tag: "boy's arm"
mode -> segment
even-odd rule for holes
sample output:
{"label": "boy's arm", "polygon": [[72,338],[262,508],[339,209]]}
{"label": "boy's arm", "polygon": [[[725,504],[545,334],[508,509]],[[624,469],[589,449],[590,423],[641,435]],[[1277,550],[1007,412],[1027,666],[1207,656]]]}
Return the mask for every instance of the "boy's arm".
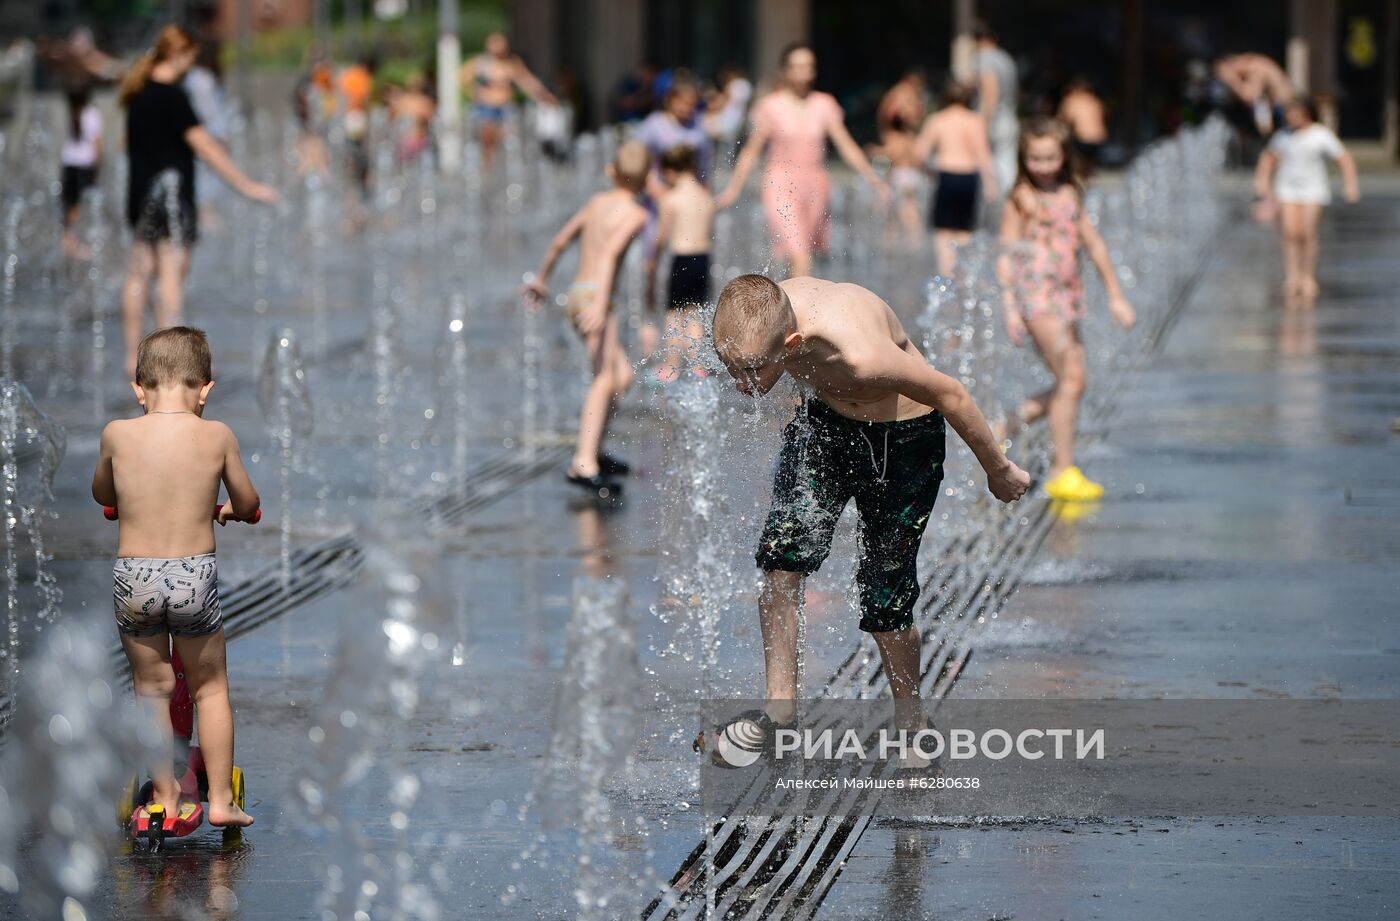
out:
{"label": "boy's arm", "polygon": [[851,363],[858,380],[893,389],[911,399],[939,410],[977,458],[987,475],[989,488],[999,500],[1008,502],[1020,497],[1029,487],[1030,476],[1010,460],[997,443],[985,418],[966,389],[959,381],[932,368],[922,357],[899,348],[891,340],[881,342],[875,350]]}
{"label": "boy's arm", "polygon": [[533,280],[526,284],[526,290],[541,299],[548,294],[548,279],[558,258],[581,231],[584,223],[587,204],[585,204],[561,229],[550,242]]}
{"label": "boy's arm", "polygon": [[118,500],[115,485],[112,460],[113,452],[110,433],[111,422],[101,432],[98,459],[92,482],[92,495],[95,501],[104,506],[117,506]]}
{"label": "boy's arm", "polygon": [[768,131],[763,123],[756,123],[753,131],[743,143],[728,184],[724,190],[715,200],[716,210],[723,210],[736,202],[769,139]]}
{"label": "boy's arm", "polygon": [[230,500],[221,508],[219,520],[222,525],[227,518],[250,519],[260,508],[260,498],[242,462],[238,442],[232,430],[221,423],[215,423],[222,428],[225,441],[225,452],[222,479]]}
{"label": "boy's arm", "polygon": [[1109,297],[1109,310],[1114,320],[1123,328],[1129,329],[1134,325],[1136,317],[1132,307],[1124,297],[1120,283],[1106,246],[1101,236],[1086,213],[1081,209],[1079,220],[1080,235],[1085,248],[1102,279]]}

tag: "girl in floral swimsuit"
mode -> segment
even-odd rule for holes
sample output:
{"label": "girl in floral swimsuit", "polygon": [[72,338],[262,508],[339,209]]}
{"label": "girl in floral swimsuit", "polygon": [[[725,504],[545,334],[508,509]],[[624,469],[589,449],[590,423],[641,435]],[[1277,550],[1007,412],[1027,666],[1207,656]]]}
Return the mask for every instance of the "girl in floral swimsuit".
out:
{"label": "girl in floral swimsuit", "polygon": [[1052,499],[1087,502],[1102,497],[1104,487],[1087,479],[1074,463],[1075,428],[1078,406],[1085,388],[1085,352],[1078,322],[1085,314],[1079,266],[1080,251],[1085,250],[1102,278],[1109,297],[1109,311],[1117,324],[1127,330],[1135,321],[1135,313],[1125,298],[1102,238],[1086,216],[1070,159],[1069,130],[1062,122],[1036,118],[1022,129],[1018,151],[1018,176],[1004,208],[1001,235],[1005,250],[999,264],[1006,329],[1017,346],[1029,338],[1055,379],[1052,388],[1026,399],[1002,426],[1001,437],[1008,437],[1023,425],[1048,416],[1052,445],[1052,459],[1045,490]]}

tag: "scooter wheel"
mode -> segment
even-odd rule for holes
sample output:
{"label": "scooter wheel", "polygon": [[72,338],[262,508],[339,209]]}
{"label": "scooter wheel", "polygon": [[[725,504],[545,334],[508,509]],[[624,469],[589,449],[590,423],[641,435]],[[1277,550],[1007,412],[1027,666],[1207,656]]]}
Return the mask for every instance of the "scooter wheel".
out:
{"label": "scooter wheel", "polygon": [[123,786],[117,802],[116,813],[118,827],[124,829],[128,828],[135,810],[138,780],[137,775],[131,774]]}

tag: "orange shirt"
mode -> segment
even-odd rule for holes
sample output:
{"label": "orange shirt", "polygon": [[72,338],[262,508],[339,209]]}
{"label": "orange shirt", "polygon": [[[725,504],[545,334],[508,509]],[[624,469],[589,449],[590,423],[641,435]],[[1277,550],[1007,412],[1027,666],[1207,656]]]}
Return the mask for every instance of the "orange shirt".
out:
{"label": "orange shirt", "polygon": [[339,86],[341,94],[345,97],[347,108],[351,110],[364,110],[368,107],[373,88],[373,78],[368,69],[361,65],[352,65],[340,73]]}

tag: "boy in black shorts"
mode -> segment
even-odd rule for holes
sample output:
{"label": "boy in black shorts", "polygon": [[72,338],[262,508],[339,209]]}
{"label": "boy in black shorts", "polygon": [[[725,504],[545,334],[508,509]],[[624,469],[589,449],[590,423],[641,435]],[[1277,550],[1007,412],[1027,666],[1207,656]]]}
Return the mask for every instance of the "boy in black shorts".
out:
{"label": "boy in black shorts", "polygon": [[657,380],[675,381],[684,366],[703,376],[696,358],[695,347],[704,334],[696,309],[708,302],[710,290],[711,245],[714,210],[713,198],[698,178],[696,151],[691,147],[678,145],[663,152],[660,164],[662,178],[670,189],[660,198],[656,253],[648,264],[648,291],[654,293],[656,257],[664,246],[672,255],[667,296],[668,314],[664,347],[665,359],[657,371]]}
{"label": "boy in black shorts", "polygon": [[715,348],[742,393],[768,393],[787,372],[814,390],[785,433],[769,511],[756,559],[766,576],[759,607],[766,667],[766,708],[740,717],[717,732],[712,756],[722,759],[733,742],[770,736],[773,725],[791,720],[796,699],[797,611],[804,575],[817,571],[828,554],[836,523],[847,502],[854,497],[860,514],[863,550],[857,576],[861,607],[860,629],[873,633],[898,711],[917,714],[920,636],[912,621],[918,595],[917,552],[943,477],[945,419],[965,441],[987,473],[990,492],[1005,503],[1026,492],[1031,478],[1000,450],[987,423],[962,383],[931,368],[885,301],[860,286],[800,276],[778,284],[760,275],[741,275],[721,291],[714,321]]}

